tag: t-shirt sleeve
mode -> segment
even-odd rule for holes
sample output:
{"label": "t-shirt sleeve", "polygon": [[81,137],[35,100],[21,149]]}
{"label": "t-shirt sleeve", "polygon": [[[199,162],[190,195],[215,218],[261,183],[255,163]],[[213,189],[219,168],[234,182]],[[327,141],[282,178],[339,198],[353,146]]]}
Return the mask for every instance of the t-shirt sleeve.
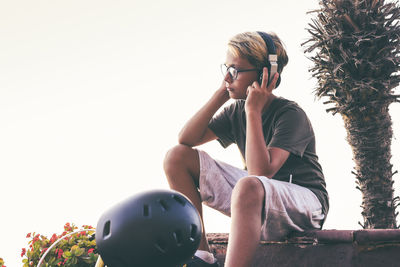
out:
{"label": "t-shirt sleeve", "polygon": [[215,134],[218,138],[219,143],[225,148],[234,143],[235,138],[234,137],[232,129],[233,128],[232,123],[233,114],[235,109],[234,104],[232,104],[222,109],[222,111],[215,115],[210,121],[208,126]]}
{"label": "t-shirt sleeve", "polygon": [[283,149],[298,156],[302,157],[306,148],[310,142],[314,137],[313,130],[311,124],[303,110],[294,107],[286,110],[279,114],[277,120],[276,120],[273,134],[268,146],[273,147],[278,147]]}

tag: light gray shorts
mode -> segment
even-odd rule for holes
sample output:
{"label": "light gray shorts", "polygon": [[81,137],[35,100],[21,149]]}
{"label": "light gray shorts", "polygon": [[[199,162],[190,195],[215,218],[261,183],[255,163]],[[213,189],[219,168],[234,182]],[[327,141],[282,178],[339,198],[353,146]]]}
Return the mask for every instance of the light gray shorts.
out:
{"label": "light gray shorts", "polygon": [[[324,216],[322,209],[321,203],[313,192],[306,188],[292,183],[270,179],[264,176],[251,176],[258,178],[264,186],[265,194],[265,205],[263,213],[263,217],[261,233],[261,240],[269,241],[271,240],[278,241],[284,239],[291,231],[303,231],[309,229],[319,229]],[[230,165],[212,158],[204,151],[198,150],[200,161],[200,169],[199,186],[201,198],[204,204],[228,216],[231,214],[231,197],[233,188],[239,179],[245,177],[249,177],[247,171]]]}

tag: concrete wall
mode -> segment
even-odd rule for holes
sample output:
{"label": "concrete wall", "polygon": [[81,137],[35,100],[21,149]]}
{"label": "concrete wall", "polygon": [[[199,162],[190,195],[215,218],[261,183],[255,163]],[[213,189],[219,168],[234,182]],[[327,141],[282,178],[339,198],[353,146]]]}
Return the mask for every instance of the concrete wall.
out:
{"label": "concrete wall", "polygon": [[[400,267],[400,230],[378,229],[380,230],[324,230],[299,233],[293,235],[283,242],[261,242],[256,254],[253,266],[284,267],[302,266],[313,267],[383,267]],[[208,234],[209,241],[212,251],[217,257],[222,267],[225,257],[228,238],[228,234]]]}

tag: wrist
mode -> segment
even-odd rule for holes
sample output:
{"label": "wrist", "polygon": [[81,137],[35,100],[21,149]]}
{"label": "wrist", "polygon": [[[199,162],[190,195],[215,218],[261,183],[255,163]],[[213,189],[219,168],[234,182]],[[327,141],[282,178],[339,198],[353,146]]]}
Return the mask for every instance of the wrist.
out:
{"label": "wrist", "polygon": [[253,118],[261,117],[262,112],[260,111],[262,110],[252,109],[247,109],[246,112],[246,117],[255,117]]}
{"label": "wrist", "polygon": [[227,88],[221,88],[219,89],[214,93],[213,98],[217,99],[221,104],[221,105],[228,101],[230,97],[229,98],[229,94],[228,91],[225,89]]}

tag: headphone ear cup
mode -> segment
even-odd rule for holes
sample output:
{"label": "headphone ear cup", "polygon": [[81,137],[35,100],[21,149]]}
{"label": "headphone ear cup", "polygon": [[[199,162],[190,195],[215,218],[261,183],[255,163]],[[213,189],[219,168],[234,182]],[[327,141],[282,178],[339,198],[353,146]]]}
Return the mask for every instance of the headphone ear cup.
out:
{"label": "headphone ear cup", "polygon": [[275,87],[276,89],[279,85],[281,81],[281,77],[280,74],[276,83]]}
{"label": "headphone ear cup", "polygon": [[[276,89],[279,85],[281,81],[281,77],[280,74],[276,83],[275,87]],[[258,80],[258,83],[261,85],[263,77],[263,73],[261,73]],[[269,84],[272,80],[273,77],[269,77],[268,86]],[[269,74],[270,73],[270,69],[268,69]]]}
{"label": "headphone ear cup", "polygon": [[[279,85],[281,81],[281,78],[280,73],[277,81],[275,85],[275,87],[276,89]],[[263,76],[262,72],[259,77],[259,80],[258,81],[260,85],[261,85],[263,77]],[[267,85],[269,85],[273,78],[274,77],[270,77],[269,75],[269,80]],[[270,70],[269,68],[268,70]],[[270,74],[270,71],[269,72]]]}
{"label": "headphone ear cup", "polygon": [[[268,75],[269,73],[268,77],[268,81],[269,80],[267,84],[268,86],[272,80],[272,77],[270,77],[270,68],[268,68]],[[261,86],[263,78],[263,73],[261,73],[259,77],[258,82]]]}

